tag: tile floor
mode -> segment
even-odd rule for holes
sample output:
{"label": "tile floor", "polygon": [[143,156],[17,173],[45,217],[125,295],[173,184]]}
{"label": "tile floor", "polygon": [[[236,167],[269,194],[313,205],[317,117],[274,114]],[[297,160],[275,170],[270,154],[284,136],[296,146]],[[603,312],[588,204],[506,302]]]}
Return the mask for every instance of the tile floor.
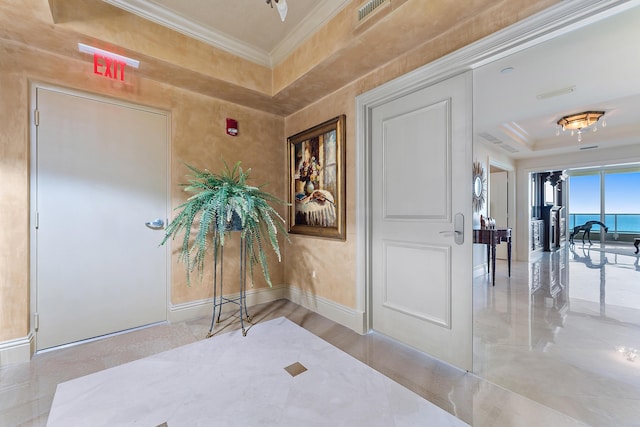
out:
{"label": "tile floor", "polygon": [[620,346],[632,347],[640,350],[640,270],[634,248],[629,244],[582,245],[578,240],[574,246],[565,245],[560,251],[543,253],[539,259],[529,264],[517,263],[510,279],[506,275],[506,265],[498,266],[495,288],[488,285],[486,277],[477,278],[474,285],[474,371],[486,380],[595,426],[640,426],[640,356],[633,362],[615,349]]}
{"label": "tile floor", "polygon": [[[338,324],[288,301],[281,300],[253,307],[249,310],[256,323],[282,316],[287,318],[471,425],[478,426],[570,426],[582,424],[554,410],[439,361],[378,334],[373,333],[362,336]],[[209,327],[209,318],[203,318],[196,321],[160,325],[67,348],[36,355],[30,363],[10,365],[0,369],[0,425],[4,427],[21,426],[45,426],[57,384],[66,381],[203,339]],[[222,332],[239,328],[236,319],[230,319],[217,327]]]}
{"label": "tile floor", "polygon": [[[514,263],[511,279],[506,277],[506,265],[498,265],[495,287],[490,287],[484,275],[474,281],[475,326],[474,361],[476,374],[466,373],[376,333],[361,335],[286,300],[281,300],[250,308],[255,321],[259,322],[284,316],[306,329],[473,426],[631,426],[640,424],[640,359],[630,363],[615,347],[620,345],[640,347],[640,318],[638,314],[640,287],[638,260],[627,247],[584,247],[578,243],[574,248],[543,255],[536,263]],[[0,367],[0,426],[45,426],[57,384],[72,379],[203,339],[209,327],[209,318],[194,321],[159,325],[104,339],[37,355],[28,363]],[[226,332],[240,326],[232,318],[219,326]]]}
{"label": "tile floor", "polygon": [[[69,427],[156,426],[164,424],[170,427],[216,426],[221,427],[288,427],[334,425],[357,427],[414,427],[427,421],[434,426],[459,427],[469,426],[459,419],[287,319],[281,318],[256,323],[245,337],[237,330],[193,343],[60,384],[57,389],[47,423],[47,427]],[[298,368],[291,373],[286,370],[296,360]]]}

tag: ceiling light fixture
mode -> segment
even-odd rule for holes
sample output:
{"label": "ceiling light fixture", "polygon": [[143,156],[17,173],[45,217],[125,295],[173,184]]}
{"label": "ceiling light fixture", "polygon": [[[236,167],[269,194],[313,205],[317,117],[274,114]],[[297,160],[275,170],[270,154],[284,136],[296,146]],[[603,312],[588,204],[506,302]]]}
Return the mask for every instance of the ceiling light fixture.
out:
{"label": "ceiling light fixture", "polygon": [[[597,131],[597,122],[605,115],[605,111],[587,111],[562,117],[557,122],[556,136],[560,134],[560,128],[562,131],[571,130],[571,136],[577,133],[578,142],[582,141],[582,131],[592,126],[593,133]],[[606,127],[606,122],[603,117],[602,127]]]}
{"label": "ceiling light fixture", "polygon": [[282,22],[284,22],[288,11],[288,7],[286,1],[287,0],[266,0],[266,3],[271,6],[272,9],[274,1]]}

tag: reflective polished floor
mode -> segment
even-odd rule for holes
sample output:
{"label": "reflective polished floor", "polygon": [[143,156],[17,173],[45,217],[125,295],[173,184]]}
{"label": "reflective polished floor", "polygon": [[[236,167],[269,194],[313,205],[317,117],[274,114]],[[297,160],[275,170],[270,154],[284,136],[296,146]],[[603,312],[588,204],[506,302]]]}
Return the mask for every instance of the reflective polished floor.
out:
{"label": "reflective polished floor", "polygon": [[237,330],[200,341],[58,385],[47,423],[47,427],[136,427],[141,426],[202,427],[295,427],[317,425],[346,425],[352,427],[411,427],[423,425],[426,419],[433,426],[468,427],[466,423],[335,347],[285,317],[256,323],[246,335]]}
{"label": "reflective polished floor", "polygon": [[640,273],[639,258],[630,244],[583,244],[577,239],[575,245],[565,244],[559,251],[543,253],[532,263],[515,263],[511,278],[507,277],[506,262],[499,262],[496,271],[496,284],[493,288],[484,274],[474,280],[474,372],[491,382],[593,426],[640,426],[640,358],[634,351],[640,352]]}
{"label": "reflective polished floor", "polygon": [[[376,333],[360,335],[319,315],[286,300],[277,301],[249,308],[255,322],[261,322],[283,316],[304,328],[471,425],[492,427],[501,426],[578,426],[585,425],[562,413],[466,372],[462,371]],[[45,426],[57,384],[66,381],[203,339],[209,328],[209,317],[194,321],[159,325],[95,341],[36,355],[31,362],[0,367],[0,427],[24,426]],[[216,326],[218,333],[239,329],[239,324],[234,318]],[[323,426],[328,424],[321,419],[311,420],[305,425]],[[434,420],[426,419],[419,425],[438,427]],[[320,388],[316,399],[328,399]],[[346,422],[340,426],[350,427]]]}

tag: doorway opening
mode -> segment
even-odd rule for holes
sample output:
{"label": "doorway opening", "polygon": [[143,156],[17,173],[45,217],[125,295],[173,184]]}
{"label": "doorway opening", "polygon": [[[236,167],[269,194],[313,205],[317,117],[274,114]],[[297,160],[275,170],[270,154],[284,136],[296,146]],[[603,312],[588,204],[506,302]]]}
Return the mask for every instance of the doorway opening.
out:
{"label": "doorway opening", "polygon": [[[510,193],[510,173],[513,173],[513,169],[505,165],[489,160],[488,189],[488,216],[492,218],[495,228],[502,229],[511,228],[510,213],[514,208],[510,206],[514,198]],[[507,247],[503,244],[496,245],[496,259],[507,260]]]}

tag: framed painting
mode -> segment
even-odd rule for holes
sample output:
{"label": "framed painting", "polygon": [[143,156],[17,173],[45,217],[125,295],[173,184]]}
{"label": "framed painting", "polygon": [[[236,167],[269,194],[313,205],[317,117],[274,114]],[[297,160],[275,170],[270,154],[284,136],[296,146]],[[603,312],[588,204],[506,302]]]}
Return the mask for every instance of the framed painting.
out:
{"label": "framed painting", "polygon": [[289,233],[300,234],[346,240],[345,173],[345,115],[341,115],[288,138],[289,154]]}

